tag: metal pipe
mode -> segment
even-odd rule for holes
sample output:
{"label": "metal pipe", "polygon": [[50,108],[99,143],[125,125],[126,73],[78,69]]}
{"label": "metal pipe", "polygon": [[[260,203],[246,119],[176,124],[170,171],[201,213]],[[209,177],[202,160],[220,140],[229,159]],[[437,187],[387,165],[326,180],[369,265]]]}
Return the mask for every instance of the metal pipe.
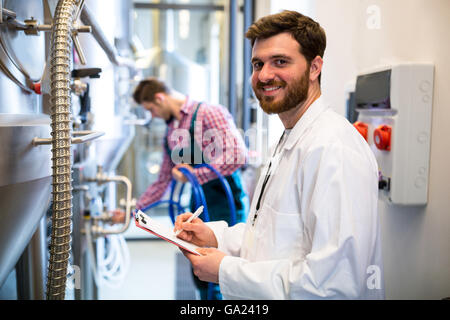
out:
{"label": "metal pipe", "polygon": [[78,55],[80,62],[82,65],[86,65],[86,59],[83,51],[81,46],[79,42],[78,36],[75,33],[72,38],[74,46]]}
{"label": "metal pipe", "polygon": [[0,1],[0,13],[1,11],[0,19],[0,23],[4,22],[2,21],[4,15],[7,19],[10,18],[15,19],[17,16],[15,12],[13,11],[2,7],[2,1]]}
{"label": "metal pipe", "polygon": [[[122,228],[114,230],[106,230],[101,227],[97,227],[93,232],[102,236],[110,234],[119,234],[124,232],[128,229],[131,219],[130,220],[131,215],[132,197],[132,185],[130,181],[127,177],[123,176],[109,176],[103,173],[102,169],[103,168],[99,167],[98,172],[95,178],[86,178],[85,181],[88,182],[95,182],[99,184],[110,183],[108,182],[123,183],[126,187],[125,222]],[[90,232],[87,229],[86,232]]]}
{"label": "metal pipe", "polygon": [[101,234],[102,235],[115,234],[119,234],[124,232],[128,229],[131,219],[130,220],[131,215],[132,193],[132,185],[130,181],[127,177],[123,176],[113,176],[108,179],[110,183],[111,182],[121,183],[125,185],[126,187],[125,221],[125,222],[122,228],[115,230],[103,230],[105,229],[99,230]]}
{"label": "metal pipe", "polygon": [[53,172],[52,193],[53,197],[52,208],[52,227],[46,297],[50,300],[63,300],[65,296],[67,269],[71,245],[72,187],[71,138],[71,99],[70,92],[72,39],[71,41],[73,18],[78,9],[79,0],[59,0],[54,15],[51,42],[50,65],[51,74],[50,93],[52,128],[52,168]]}
{"label": "metal pipe", "polygon": [[[78,138],[72,138],[71,141],[72,144],[79,144],[94,140],[104,135],[105,134],[104,132],[100,132],[88,130],[83,130],[85,131],[74,131],[73,133],[73,137],[80,137]],[[41,138],[35,137],[32,141],[33,146],[52,144],[53,139],[51,138]]]}
{"label": "metal pipe", "polygon": [[[31,28],[32,26],[27,24],[27,23],[20,21],[16,19],[17,16],[15,12],[11,10],[5,9],[7,8],[2,8],[2,4],[0,2],[0,24],[4,22],[5,22],[14,26],[18,29],[21,30],[27,30]],[[3,16],[5,16],[5,20],[4,18]]]}
{"label": "metal pipe", "polygon": [[179,4],[173,3],[158,3],[138,2],[134,2],[134,9],[143,9],[166,10],[184,10],[195,11],[193,10],[202,11],[224,11],[224,5],[204,4],[193,4],[183,3]]}
{"label": "metal pipe", "polygon": [[117,57],[117,52],[115,48],[110,44],[106,36],[103,32],[101,28],[92,14],[89,10],[85,4],[82,10],[80,18],[83,23],[92,27],[92,33],[94,37],[106,54],[109,60],[116,65],[120,65]]}
{"label": "metal pipe", "polygon": [[236,67],[237,63],[236,54],[236,35],[237,13],[238,7],[237,0],[230,0],[229,5],[229,62],[228,87],[228,102],[229,106],[228,107],[233,118],[236,119],[236,106],[237,102],[236,89]]}
{"label": "metal pipe", "polygon": [[[243,112],[242,127],[245,133],[249,129],[250,125],[250,104],[249,102],[251,89],[250,85],[251,69],[251,47],[250,40],[244,38],[243,72],[243,93],[242,97],[243,105]],[[252,22],[253,4],[253,0],[244,0],[244,35],[250,26]],[[248,141],[246,138],[246,143],[248,146]]]}
{"label": "metal pipe", "polygon": [[13,18],[7,18],[6,21],[7,23],[12,25],[16,27],[16,29],[22,30],[26,30],[30,28],[26,23],[25,25],[25,23]]}
{"label": "metal pipe", "polygon": [[[110,62],[118,66],[122,66],[134,69],[136,68],[134,60],[127,58],[119,56],[114,46],[110,44],[110,43],[93,15],[89,10],[85,4],[82,10],[80,16],[81,21],[86,25],[90,26],[93,35],[97,42],[103,50],[107,56]],[[78,31],[82,33],[83,27]]]}
{"label": "metal pipe", "polygon": [[83,143],[94,140],[104,135],[105,134],[104,132],[88,131],[75,131],[74,133],[73,131],[73,136],[79,136],[79,138],[73,138],[72,140],[72,144],[78,144]]}

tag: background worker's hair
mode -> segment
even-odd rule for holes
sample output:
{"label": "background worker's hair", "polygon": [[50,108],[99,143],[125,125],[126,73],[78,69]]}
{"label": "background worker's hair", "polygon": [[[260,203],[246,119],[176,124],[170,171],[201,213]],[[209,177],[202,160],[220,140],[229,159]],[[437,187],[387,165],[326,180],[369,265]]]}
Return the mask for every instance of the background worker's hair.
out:
{"label": "background worker's hair", "polygon": [[169,94],[170,90],[165,83],[153,77],[151,77],[141,81],[135,89],[133,94],[133,98],[136,103],[140,104],[145,101],[146,102],[154,102],[155,94],[160,93],[164,93]]}

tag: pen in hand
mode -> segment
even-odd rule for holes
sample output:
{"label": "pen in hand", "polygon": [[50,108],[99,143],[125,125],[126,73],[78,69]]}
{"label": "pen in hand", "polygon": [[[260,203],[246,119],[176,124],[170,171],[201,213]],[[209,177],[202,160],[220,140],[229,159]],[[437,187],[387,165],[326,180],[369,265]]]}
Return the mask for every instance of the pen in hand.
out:
{"label": "pen in hand", "polygon": [[[189,223],[191,222],[196,218],[203,212],[204,206],[200,206],[194,213],[185,223]],[[175,232],[175,236],[178,236],[183,230],[184,229],[180,229]]]}

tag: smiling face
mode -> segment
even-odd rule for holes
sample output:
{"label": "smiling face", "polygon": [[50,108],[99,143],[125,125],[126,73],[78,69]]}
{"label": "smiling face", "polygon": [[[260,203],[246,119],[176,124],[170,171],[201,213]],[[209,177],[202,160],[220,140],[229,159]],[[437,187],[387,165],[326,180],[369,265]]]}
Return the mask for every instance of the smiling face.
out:
{"label": "smiling face", "polygon": [[300,44],[288,33],[281,33],[266,39],[257,39],[254,44],[252,54],[252,63],[253,67],[252,82],[252,86],[256,96],[260,102],[262,109],[267,113],[272,114],[276,114],[291,110],[306,100],[310,83],[309,70],[310,67],[305,58],[300,52]]}

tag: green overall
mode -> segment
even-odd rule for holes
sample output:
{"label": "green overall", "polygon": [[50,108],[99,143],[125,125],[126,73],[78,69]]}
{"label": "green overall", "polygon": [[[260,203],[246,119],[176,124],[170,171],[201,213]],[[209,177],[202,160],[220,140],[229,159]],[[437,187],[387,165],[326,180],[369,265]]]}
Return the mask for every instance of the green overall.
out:
{"label": "green overall", "polygon": [[[229,225],[230,221],[231,212],[225,192],[218,177],[202,185],[208,210],[210,221],[226,220]],[[225,177],[231,189],[236,209],[236,223],[245,221],[248,208],[248,198],[243,189],[240,170],[238,169],[232,174]],[[196,108],[193,114],[189,131],[190,135],[190,147],[188,151],[191,155],[183,155],[183,149],[177,153],[184,159],[190,159],[190,164],[195,164],[194,155],[201,154],[201,164],[205,163],[203,153],[201,147],[199,147],[194,138],[194,126],[201,103],[199,103]],[[200,292],[202,300],[207,300],[208,284],[199,280],[196,276],[193,275],[194,281]],[[215,284],[213,287],[212,299],[221,301],[222,297],[219,285]],[[170,157],[173,151],[169,149],[168,141],[168,135],[166,133],[165,148]],[[192,195],[190,205],[191,212],[195,212],[194,203],[194,198]]]}
{"label": "green overall", "polygon": [[[210,221],[226,220],[230,225],[230,215],[231,213],[224,188],[222,186],[219,179],[215,178],[202,185],[209,214]],[[245,221],[248,207],[248,198],[243,189],[240,170],[239,169],[230,175],[225,177],[229,185],[232,192],[236,210],[236,223]],[[194,124],[196,120],[198,111],[201,104],[199,103],[196,108],[192,117],[191,123],[189,131],[190,135],[190,155],[183,155],[183,150],[179,150],[179,155],[184,159],[190,159],[190,164],[194,164],[194,154],[201,154],[201,164],[205,163],[202,150],[198,145],[194,138]],[[173,151],[169,149],[168,141],[168,137],[166,134],[165,148],[170,157]],[[193,196],[191,200],[190,208],[193,213],[195,210]]]}

